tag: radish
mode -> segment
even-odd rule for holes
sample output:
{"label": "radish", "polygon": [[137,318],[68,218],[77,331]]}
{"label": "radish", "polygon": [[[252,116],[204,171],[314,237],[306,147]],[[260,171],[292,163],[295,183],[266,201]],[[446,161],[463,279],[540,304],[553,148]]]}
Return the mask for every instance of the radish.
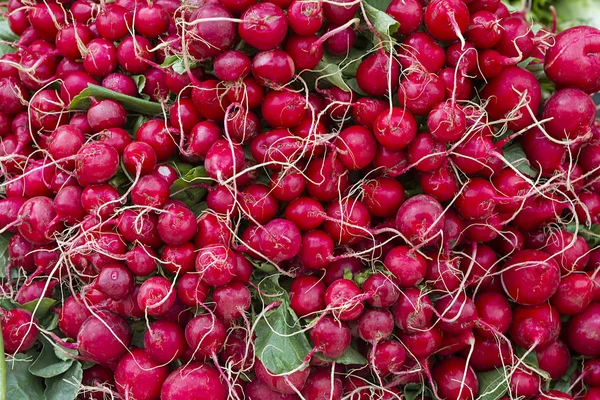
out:
{"label": "radish", "polygon": [[310,337],[317,351],[321,352],[325,357],[332,358],[338,358],[345,352],[350,345],[351,339],[350,329],[347,324],[341,321],[336,321],[334,317],[329,315],[320,318],[320,319],[310,331]]}
{"label": "radish", "polygon": [[296,390],[301,391],[306,384],[307,379],[310,373],[310,368],[306,368],[302,370],[299,370],[289,374],[274,376],[263,364],[258,358],[255,362],[256,377],[273,391],[286,395],[290,395],[296,393]]}
{"label": "radish", "polygon": [[25,353],[34,346],[37,340],[39,331],[37,326],[38,320],[29,311],[22,309],[14,309],[10,310],[2,310],[2,314],[0,318],[2,322],[2,334],[4,341],[4,349],[8,354],[21,353]]}
{"label": "radish", "polygon": [[403,203],[400,207],[396,216],[396,227],[408,241],[418,243],[425,242],[438,241],[438,230],[443,226],[445,218],[443,214],[443,209],[439,202],[432,197],[427,195],[416,195]]}
{"label": "radish", "polygon": [[464,2],[456,0],[433,0],[426,7],[424,15],[424,20],[425,26],[432,36],[439,40],[450,41],[462,38],[462,34],[466,31],[469,24],[470,15],[467,7]]}
{"label": "radish", "polygon": [[402,35],[409,35],[417,31],[423,22],[423,9],[418,0],[403,1],[399,0],[395,0],[390,2],[386,9],[386,13],[391,16],[397,21],[401,23],[398,29],[398,33]]}
{"label": "radish", "polygon": [[248,7],[241,17],[243,21],[238,27],[238,31],[241,38],[252,46],[260,50],[270,50],[282,43],[286,35],[288,27],[288,21],[282,9],[273,3],[260,3]]}
{"label": "radish", "polygon": [[157,398],[160,394],[162,385],[169,374],[169,370],[167,366],[162,366],[151,360],[146,352],[141,349],[133,349],[130,353],[126,354],[120,359],[115,371],[115,383],[120,394],[124,396],[130,396],[137,399],[152,399]]}
{"label": "radish", "polygon": [[[510,66],[505,68],[485,86],[481,93],[484,99],[489,100],[486,109],[492,119],[496,120],[507,118],[509,129],[518,130],[525,128],[533,121],[533,115],[535,115],[541,103],[541,94],[539,84],[531,72],[516,66]],[[498,101],[501,97],[502,101]]]}
{"label": "radish", "polygon": [[541,305],[529,307],[523,306],[517,306],[513,311],[513,318],[510,330],[510,335],[513,341],[518,345],[525,348],[535,347],[536,348],[542,348],[551,343],[557,339],[560,331],[560,320],[559,315],[555,309],[549,304],[541,304]]}
{"label": "radish", "polygon": [[579,314],[570,319],[568,324],[567,333],[568,343],[574,351],[584,356],[589,356],[596,357],[600,355],[600,348],[597,337],[592,333],[597,331],[600,320],[599,316],[600,308],[600,304],[596,303],[592,303]]}
{"label": "radish", "polygon": [[541,251],[531,250],[521,250],[513,255],[505,264],[501,276],[503,286],[507,294],[515,301],[520,304],[533,306],[541,304],[550,298],[558,288],[560,281],[559,267],[556,263],[548,254]]}
{"label": "radish", "polygon": [[437,395],[442,398],[459,400],[460,399],[467,399],[474,398],[476,393],[478,392],[479,384],[477,377],[472,369],[465,360],[459,357],[449,357],[441,361],[434,366],[431,372],[432,378],[436,384],[437,388]]}
{"label": "radish", "polygon": [[[568,88],[557,91],[545,104],[542,118],[552,118],[552,120],[548,121],[544,125],[548,134],[559,140],[570,139],[574,139],[585,136],[590,134],[591,127],[595,119],[595,106],[590,96],[583,92],[577,89]],[[576,103],[579,107],[573,107]]]}
{"label": "radish", "polygon": [[178,368],[170,373],[162,386],[160,396],[164,400],[184,400],[192,398],[211,398],[215,400],[227,400],[228,392],[226,385],[221,381],[218,373],[214,368],[209,365],[196,362],[192,362]]}
{"label": "radish", "polygon": [[[598,67],[598,61],[596,56],[600,40],[600,31],[595,28],[587,26],[581,26],[568,29],[557,35],[554,45],[547,50],[544,65],[544,69],[548,78],[561,87],[571,86],[589,93],[594,93],[600,89],[600,73]],[[572,67],[565,72],[565,65],[572,65]]]}
{"label": "radish", "polygon": [[108,364],[118,360],[125,352],[130,343],[131,338],[130,333],[130,329],[125,320],[112,312],[102,310],[87,318],[82,324],[77,336],[78,349],[83,356],[99,364]]}

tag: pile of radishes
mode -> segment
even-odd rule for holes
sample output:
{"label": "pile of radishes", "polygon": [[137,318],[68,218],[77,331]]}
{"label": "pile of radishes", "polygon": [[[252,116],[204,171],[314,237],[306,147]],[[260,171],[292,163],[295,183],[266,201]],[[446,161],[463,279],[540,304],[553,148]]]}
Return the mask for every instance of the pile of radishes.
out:
{"label": "pile of radishes", "polygon": [[0,165],[0,320],[5,358],[0,364],[0,399],[247,400],[335,400],[600,399],[600,231],[600,128],[591,94],[600,91],[600,29],[582,26],[560,32],[528,21],[525,10],[515,11],[497,0],[193,0],[42,1],[9,0],[0,27]]}

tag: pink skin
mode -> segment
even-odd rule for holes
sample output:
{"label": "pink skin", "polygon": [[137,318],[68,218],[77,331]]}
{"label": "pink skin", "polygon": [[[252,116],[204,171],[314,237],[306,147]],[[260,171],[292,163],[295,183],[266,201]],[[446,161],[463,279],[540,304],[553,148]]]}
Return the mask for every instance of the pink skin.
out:
{"label": "pink skin", "polygon": [[418,0],[408,0],[406,1],[394,0],[387,6],[386,13],[391,16],[397,21],[402,22],[398,30],[399,35],[409,35],[417,31],[423,22],[423,8]]}
{"label": "pink skin", "polygon": [[441,298],[436,302],[435,307],[436,313],[440,320],[437,326],[443,331],[453,334],[457,334],[465,330],[469,330],[473,328],[477,319],[477,309],[473,301],[464,294],[461,293],[453,297],[447,296]]}
{"label": "pink skin", "polygon": [[566,146],[550,141],[540,129],[536,127],[523,134],[520,141],[523,148],[531,165],[537,169],[541,170],[545,174],[549,175],[560,168],[566,156]]}
{"label": "pink skin", "polygon": [[483,339],[476,336],[471,353],[471,348],[465,348],[460,352],[462,356],[466,358],[470,355],[469,364],[475,372],[485,372],[500,368],[510,363],[512,354],[510,344],[506,341],[497,341],[493,339]]}
{"label": "pink skin", "polygon": [[57,49],[64,57],[72,59],[78,59],[82,57],[81,53],[79,49],[77,40],[80,40],[83,45],[85,45],[94,38],[93,37],[92,33],[88,27],[82,24],[76,24],[72,25],[68,25],[60,29],[56,37],[56,45]]}
{"label": "pink skin", "polygon": [[390,91],[396,90],[398,83],[398,79],[400,75],[400,67],[394,57],[383,51],[379,51],[363,59],[356,72],[356,77],[359,87],[366,93],[371,96],[378,97],[386,95]]}
{"label": "pink skin", "polygon": [[336,143],[338,150],[340,160],[344,166],[350,170],[359,170],[364,168],[371,163],[375,156],[377,145],[375,138],[369,130],[360,126],[351,126],[341,131],[337,138]]}
{"label": "pink skin", "polygon": [[405,196],[404,189],[401,183],[394,179],[381,177],[373,180],[366,181],[363,188],[364,192],[363,202],[371,214],[376,217],[391,217],[397,212],[400,206],[405,201]]}
{"label": "pink skin", "polygon": [[560,317],[556,310],[549,304],[543,304],[538,306],[528,307],[519,305],[513,311],[513,319],[509,333],[515,344],[524,348],[530,348],[534,346],[537,348],[542,348],[546,345],[551,343],[557,339],[560,331]]}
{"label": "pink skin", "polygon": [[213,18],[220,19],[215,21],[208,21],[201,23],[197,23],[191,27],[189,46],[190,54],[194,57],[201,60],[214,57],[224,50],[228,49],[234,44],[236,24],[230,20],[232,17],[231,13],[224,7],[217,3],[207,3],[195,10],[191,15],[189,21],[192,22]]}
{"label": "pink skin", "polygon": [[144,336],[144,349],[148,356],[155,362],[159,364],[165,364],[177,359],[181,356],[185,348],[186,343],[183,329],[175,322],[159,320],[153,323],[146,332]]}
{"label": "pink skin", "polygon": [[8,256],[10,260],[10,263],[7,267],[7,276],[10,276],[8,269],[11,268],[22,268],[29,273],[35,271],[36,267],[34,263],[34,255],[32,251],[34,250],[34,245],[27,241],[24,237],[17,233],[10,238],[8,245]]}
{"label": "pink skin", "polygon": [[324,158],[313,159],[308,165],[305,173],[307,180],[307,191],[310,196],[319,201],[324,202],[330,202],[338,198],[340,191],[342,192],[348,187],[349,181],[348,171],[334,154],[330,154]]}
{"label": "pink skin", "polygon": [[134,280],[132,273],[124,266],[120,264],[113,264],[103,267],[95,281],[95,288],[99,290],[114,300],[119,300],[127,296],[133,288]]}
{"label": "pink skin", "polygon": [[542,349],[536,351],[536,356],[538,360],[539,367],[543,370],[549,373],[552,379],[560,379],[567,371],[571,357],[569,349],[566,344],[559,340],[558,340],[546,346]]}
{"label": "pink skin", "polygon": [[131,193],[131,200],[134,205],[147,206],[155,208],[161,208],[165,206],[170,196],[169,187],[164,179],[151,174],[141,177],[133,187]]}
{"label": "pink skin", "polygon": [[184,273],[177,283],[177,294],[179,299],[186,305],[190,307],[196,307],[203,304],[203,303],[208,297],[210,291],[210,287],[200,281],[198,274],[190,273]]}
{"label": "pink skin", "polygon": [[117,201],[120,197],[119,192],[112,186],[108,184],[100,184],[98,185],[90,185],[85,187],[81,195],[81,204],[86,213],[105,219],[113,215],[116,209],[120,205]]}
{"label": "pink skin", "polygon": [[284,49],[289,54],[293,61],[296,71],[308,70],[312,70],[317,67],[323,56],[323,47],[319,44],[319,39],[318,35],[306,36],[293,35],[287,39]]}
{"label": "pink skin", "polygon": [[176,298],[175,290],[171,282],[167,279],[161,276],[155,276],[145,281],[141,286],[137,298],[138,307],[151,316],[159,317],[162,315],[166,314],[175,302]]}
{"label": "pink skin", "polygon": [[116,4],[107,4],[101,9],[96,18],[95,22],[99,35],[105,39],[113,41],[117,41],[124,38],[129,33],[128,28],[132,26],[133,19],[131,14],[126,8]]}
{"label": "pink skin", "polygon": [[319,352],[324,356],[330,358],[336,358],[341,356],[347,349],[350,345],[351,339],[350,329],[345,322],[337,321],[331,315],[326,315],[321,318],[318,321],[309,332],[311,340],[315,347],[315,350]]}
{"label": "pink skin", "polygon": [[479,49],[485,49],[494,47],[500,40],[502,35],[502,31],[497,24],[499,18],[491,12],[483,10],[472,13],[469,27],[466,32],[466,39]]}
{"label": "pink skin", "polygon": [[349,321],[357,319],[362,313],[364,309],[363,298],[363,292],[354,282],[346,279],[339,279],[330,285],[329,286],[324,297],[325,303],[329,309],[332,309],[334,315],[342,321]]}
{"label": "pink skin", "polygon": [[285,175],[278,173],[274,174],[271,178],[271,182],[270,186],[273,194],[279,201],[290,202],[300,197],[304,190],[306,185],[306,179],[299,173],[292,172]]}
{"label": "pink skin", "polygon": [[417,331],[408,333],[406,332],[400,332],[399,337],[400,341],[404,344],[410,354],[419,360],[425,360],[436,352],[442,346],[442,333],[437,327],[434,326],[430,327],[425,327]]}
{"label": "pink skin", "polygon": [[[73,157],[85,143],[85,137],[81,131],[77,128],[69,125],[63,125],[54,130],[48,139],[47,148],[48,151],[55,160]],[[74,160],[65,160],[61,165],[68,169],[73,169],[74,165]]]}
{"label": "pink skin", "polygon": [[398,151],[406,147],[415,138],[417,131],[417,125],[415,120],[411,113],[401,108],[395,107],[389,110],[385,110],[380,113],[373,124],[373,131],[378,142],[383,146],[390,150]]}
{"label": "pink skin", "polygon": [[356,123],[365,127],[372,130],[374,120],[383,110],[387,108],[387,104],[384,100],[365,97],[357,100],[353,105],[352,110],[352,114],[353,118]]}
{"label": "pink skin", "polygon": [[281,394],[272,390],[266,385],[261,382],[257,378],[247,384],[244,389],[244,393],[247,400],[295,400],[298,398],[296,394],[289,394],[287,395]]}
{"label": "pink skin", "polygon": [[445,292],[450,292],[459,288],[462,281],[462,274],[457,264],[457,260],[441,255],[431,253],[427,255],[431,258],[427,260],[427,267],[426,280],[431,287],[435,290]]}
{"label": "pink skin", "polygon": [[194,244],[200,248],[215,244],[229,245],[231,238],[231,233],[228,224],[219,216],[208,212],[200,215],[197,220],[197,234],[194,240]]}
{"label": "pink skin", "polygon": [[356,40],[356,33],[352,26],[345,27],[335,24],[328,24],[326,33],[330,34],[325,41],[324,45],[328,52],[334,55],[342,56],[348,53],[353,46]]}
{"label": "pink skin", "polygon": [[457,357],[449,357],[435,364],[431,372],[431,376],[437,387],[437,395],[441,398],[454,399],[459,400],[472,398],[478,390],[479,384],[476,376],[472,368],[468,365],[464,359]]}
{"label": "pink skin", "polygon": [[288,204],[285,210],[285,218],[295,224],[301,231],[307,231],[318,228],[324,220],[324,210],[322,204],[310,197],[300,197]]}
{"label": "pink skin", "polygon": [[322,5],[318,3],[307,2],[300,0],[296,0],[291,2],[287,10],[287,16],[289,25],[292,30],[299,35],[305,36],[309,36],[317,33],[323,24],[324,18]]}
{"label": "pink skin", "polygon": [[[600,32],[597,28],[583,26],[568,29],[560,33],[556,38],[555,45],[547,50],[545,60],[544,69],[548,77],[559,86],[564,87],[568,86],[577,88],[588,93],[593,93],[600,89],[600,74],[598,71],[598,60],[595,56],[598,52],[598,48],[600,45]],[[564,70],[566,65],[572,65],[567,74],[559,72]]]}
{"label": "pink skin", "polygon": [[540,381],[540,377],[534,373],[528,370],[521,369],[517,369],[512,372],[509,383],[510,393],[515,396],[532,397],[539,393]]}
{"label": "pink skin", "polygon": [[426,261],[420,254],[411,252],[409,247],[405,246],[397,246],[390,251],[386,256],[384,262],[386,269],[392,273],[396,278],[396,283],[401,287],[412,287],[417,285],[425,279],[426,271]]}
{"label": "pink skin", "polygon": [[273,219],[277,214],[279,203],[268,187],[261,184],[254,184],[246,188],[240,195],[240,200],[242,211],[259,224],[263,224]]}
{"label": "pink skin", "polygon": [[426,7],[424,15],[424,20],[425,26],[432,36],[439,40],[446,41],[452,41],[458,39],[466,31],[469,24],[469,19],[470,15],[467,7],[463,1],[453,0],[433,0]]}
{"label": "pink skin", "polygon": [[60,91],[60,98],[68,105],[74,97],[80,94],[83,90],[87,88],[89,84],[97,85],[99,82],[86,72],[78,71],[73,72],[64,78]]}
{"label": "pink skin", "polygon": [[474,343],[475,337],[471,330],[466,330],[454,335],[446,332],[444,333],[442,343],[440,347],[436,352],[436,354],[443,357],[452,355],[457,353],[464,349],[470,347]]}
{"label": "pink skin", "polygon": [[67,116],[64,110],[64,104],[59,98],[58,93],[54,90],[45,89],[40,91],[33,95],[29,104],[29,108],[31,117],[31,126],[35,129],[47,132],[51,132],[59,126],[67,122]]}
{"label": "pink skin", "polygon": [[83,65],[85,69],[91,76],[102,77],[106,76],[115,70],[118,66],[117,55],[117,49],[112,42],[102,39],[94,39],[87,44],[87,53],[83,60]]}
{"label": "pink skin", "polygon": [[[526,105],[530,110],[537,110],[541,102],[541,96],[540,87],[532,73],[515,66],[513,67],[505,67],[496,77],[489,81],[488,85],[482,90],[482,98],[490,100],[486,109],[492,119],[497,120],[503,118],[517,106],[522,95],[526,92],[528,97]],[[533,118],[524,104],[516,109],[517,114],[515,119],[508,122],[508,128],[516,131],[524,128],[533,122]],[[501,103],[496,99],[500,97],[504,99]]]}
{"label": "pink skin", "polygon": [[306,268],[319,270],[326,267],[333,256],[334,244],[330,236],[322,230],[315,230],[304,233],[302,236],[302,244],[298,256],[299,260]]}
{"label": "pink skin", "polygon": [[408,158],[411,165],[417,170],[423,172],[431,171],[439,169],[444,164],[447,159],[444,145],[427,132],[420,132],[415,138],[408,147]]}
{"label": "pink skin", "polygon": [[427,115],[435,105],[443,101],[445,97],[445,87],[443,82],[436,74],[432,74],[419,72],[414,72],[408,74],[400,83],[398,94],[399,103],[410,112],[416,115]]}
{"label": "pink skin", "polygon": [[89,311],[80,299],[74,296],[70,296],[65,300],[63,305],[59,312],[58,326],[62,333],[71,338],[76,338],[81,326],[90,315]]}
{"label": "pink skin", "polygon": [[129,327],[124,319],[108,311],[98,311],[95,316],[89,316],[82,325],[77,337],[78,348],[81,355],[96,363],[105,365],[117,360],[126,352],[126,348],[130,343],[130,332]]}
{"label": "pink skin", "polygon": [[327,20],[340,25],[345,23],[349,21],[356,13],[358,9],[359,5],[355,4],[344,5],[344,3],[351,3],[350,1],[347,0],[339,2],[339,4],[329,3],[324,3],[323,8],[324,14]]}
{"label": "pink skin", "polygon": [[251,294],[249,289],[244,284],[237,282],[230,282],[229,284],[216,288],[213,292],[212,297],[215,304],[215,314],[224,321],[232,321],[237,319],[243,315],[249,310],[251,303]]}
{"label": "pink skin", "polygon": [[219,353],[225,341],[226,335],[226,329],[222,322],[212,314],[202,314],[191,319],[186,326],[185,331],[185,337],[188,345],[200,355],[208,356]]}
{"label": "pink skin", "polygon": [[593,299],[593,293],[594,285],[591,279],[586,274],[571,274],[562,278],[557,290],[551,298],[551,303],[561,315],[574,315],[579,313],[586,309]]}
{"label": "pink skin", "polygon": [[165,244],[173,246],[178,246],[190,241],[196,233],[196,216],[185,205],[176,203],[169,203],[164,209],[165,212],[160,214],[158,221],[158,232],[161,239]]}
{"label": "pink skin", "polygon": [[[110,129],[104,130],[97,135],[98,141],[110,145],[116,149],[119,155],[123,155],[125,149],[132,141],[132,140],[127,131],[121,128],[112,128]],[[88,123],[89,132],[86,133],[91,133],[91,129]],[[73,122],[73,117],[70,121]]]}
{"label": "pink skin", "polygon": [[163,7],[157,4],[149,4],[137,8],[134,17],[134,22],[137,32],[150,39],[154,39],[167,31],[169,27],[170,19],[168,11]]}
{"label": "pink skin", "polygon": [[516,17],[507,17],[509,18],[504,18],[499,21],[499,26],[503,33],[499,42],[495,45],[494,49],[504,56],[509,57],[520,57],[521,59],[525,59],[531,55],[535,47],[534,40],[534,34],[529,23],[522,18]]}
{"label": "pink skin", "polygon": [[477,314],[481,322],[486,325],[476,324],[475,331],[478,335],[488,339],[492,339],[496,338],[498,334],[505,334],[508,330],[510,326],[512,317],[512,311],[509,303],[505,296],[500,293],[494,292],[485,292],[478,295],[475,299],[475,306],[477,310]]}
{"label": "pink skin", "polygon": [[206,119],[217,121],[222,120],[225,116],[225,112],[230,102],[227,96],[224,96],[224,87],[216,80],[209,79],[199,83],[195,84],[192,90],[192,99],[196,107]]}
{"label": "pink skin", "polygon": [[99,142],[94,142],[83,145],[77,154],[75,169],[78,181],[84,186],[106,182],[116,174],[119,166],[119,157],[118,153],[112,146]]}
{"label": "pink skin", "polygon": [[211,286],[221,286],[230,282],[233,278],[233,274],[235,270],[235,259],[232,250],[222,245],[210,245],[203,248],[197,253],[196,262],[196,271],[200,273],[202,282]]}
{"label": "pink skin", "polygon": [[230,178],[240,171],[241,171],[244,163],[244,153],[242,147],[237,144],[231,144],[226,140],[217,140],[209,149],[206,155],[205,166],[207,174],[212,178],[218,180],[225,180]]}
{"label": "pink skin", "polygon": [[557,92],[546,102],[542,116],[543,119],[552,118],[552,120],[546,122],[544,126],[548,134],[558,140],[582,138],[591,135],[591,127],[595,120],[595,106],[591,97],[578,89],[569,88],[560,90]]}
{"label": "pink skin", "polygon": [[258,379],[272,390],[285,395],[295,394],[297,390],[301,391],[306,384],[307,379],[310,373],[310,368],[305,368],[304,370],[298,371],[285,375],[274,376],[263,364],[258,358],[255,362],[255,371]]}
{"label": "pink skin", "polygon": [[37,340],[39,331],[37,327],[38,321],[29,311],[22,309],[5,310],[0,317],[2,324],[2,334],[4,341],[4,351],[9,354],[22,353],[26,353],[29,349],[33,347]]}
{"label": "pink skin", "polygon": [[249,7],[241,16],[242,22],[238,27],[238,31],[241,38],[250,45],[262,51],[273,49],[283,42],[288,29],[288,22],[282,9],[278,6],[272,3],[259,3]]}
{"label": "pink skin", "polygon": [[173,136],[166,123],[162,120],[153,119],[143,123],[136,132],[135,136],[135,140],[149,144],[155,152],[159,162],[168,160],[175,152],[177,148]]}
{"label": "pink skin", "polygon": [[388,308],[392,306],[399,298],[400,294],[393,281],[385,275],[380,273],[373,274],[362,284],[362,289],[368,296],[366,302],[373,307]]}
{"label": "pink skin", "polygon": [[375,344],[391,335],[394,329],[394,319],[391,312],[387,310],[377,309],[369,309],[364,312],[359,319],[357,325],[357,331],[360,338],[370,343]]}
{"label": "pink skin", "polygon": [[557,289],[560,281],[560,274],[558,265],[548,254],[541,251],[531,250],[521,250],[513,255],[503,266],[503,271],[501,275],[502,284],[508,296],[519,304],[535,306],[541,304],[548,300]]}
{"label": "pink skin", "polygon": [[292,128],[300,123],[304,118],[306,114],[306,104],[303,96],[298,93],[285,91],[269,91],[265,97],[261,109],[264,118],[269,125],[275,128]]}
{"label": "pink skin", "polygon": [[20,222],[19,213],[20,208],[29,200],[25,197],[17,196],[19,197],[11,197],[4,199],[0,200],[0,228],[4,230],[5,229],[11,232],[15,232],[19,228],[15,225]]}
{"label": "pink skin", "polygon": [[261,228],[258,233],[258,243],[261,253],[273,262],[277,263],[291,259],[300,252],[301,244],[301,235],[299,229],[291,222],[284,219],[273,219]]}
{"label": "pink skin", "polygon": [[368,236],[371,219],[367,207],[361,202],[354,199],[347,199],[334,202],[330,204],[326,211],[328,217],[323,225],[324,231],[329,234],[336,244],[341,245],[345,245],[357,243],[360,239]]}
{"label": "pink skin", "polygon": [[304,397],[308,399],[328,398],[331,399],[341,399],[343,390],[342,381],[339,376],[334,376],[332,381],[332,374],[329,368],[321,368],[310,373],[307,383],[302,392]]}
{"label": "pink skin", "polygon": [[405,238],[411,242],[416,243],[422,243],[440,240],[437,236],[439,228],[443,227],[444,221],[443,210],[439,202],[432,197],[427,195],[416,195],[405,201],[399,209],[396,218],[396,227]]}
{"label": "pink skin", "polygon": [[21,103],[21,98],[26,101],[28,101],[30,97],[29,92],[21,83],[17,78],[4,78],[0,80],[0,106],[4,113],[11,115],[15,115],[26,110],[26,106]]}
{"label": "pink skin", "polygon": [[228,395],[228,390],[226,385],[220,380],[219,373],[212,367],[207,364],[203,364],[196,362],[192,362],[178,368],[169,375],[162,386],[161,393],[161,398],[173,400],[184,400],[192,398],[212,398],[215,400],[226,400]]}
{"label": "pink skin", "polygon": [[135,242],[136,240],[145,245],[158,248],[163,244],[158,234],[157,225],[157,217],[152,214],[138,214],[130,210],[126,210],[120,215],[117,227],[123,238],[129,242]]}
{"label": "pink skin", "polygon": [[21,222],[18,227],[18,232],[27,240],[31,243],[37,245],[50,244],[53,240],[52,235],[59,229],[58,222],[55,218],[56,214],[53,205],[53,201],[46,197],[33,197],[23,203],[19,210],[18,219]]}
{"label": "pink skin", "polygon": [[[164,269],[170,273],[176,274],[177,273],[181,273],[179,274],[190,272],[194,270],[195,262],[195,253],[196,249],[194,245],[189,242],[179,246],[168,246],[163,247],[160,258]],[[155,265],[156,261],[152,260]]]}
{"label": "pink skin", "polygon": [[124,396],[130,396],[135,398],[146,399],[156,398],[160,395],[161,387],[169,374],[169,370],[168,366],[161,366],[152,360],[144,350],[140,349],[133,349],[131,352],[126,354],[120,359],[115,371],[115,381],[118,392]]}
{"label": "pink skin", "polygon": [[583,370],[583,381],[586,385],[594,387],[598,386],[598,383],[600,383],[600,359],[596,358],[594,359],[589,359],[584,361]]}
{"label": "pink skin", "polygon": [[246,144],[259,134],[260,127],[260,121],[257,115],[251,111],[248,111],[237,106],[227,117],[226,124],[227,133],[232,140],[237,143]]}
{"label": "pink skin", "polygon": [[596,332],[600,323],[600,304],[596,303],[592,303],[582,312],[572,318],[569,322],[567,330],[567,335],[568,343],[575,352],[582,355],[596,357],[600,355],[598,339],[592,332]]}
{"label": "pink skin", "polygon": [[457,197],[454,204],[458,213],[463,219],[470,220],[484,219],[490,216],[493,212],[495,208],[497,195],[494,186],[488,180],[480,178],[473,178],[463,186],[464,188]]}

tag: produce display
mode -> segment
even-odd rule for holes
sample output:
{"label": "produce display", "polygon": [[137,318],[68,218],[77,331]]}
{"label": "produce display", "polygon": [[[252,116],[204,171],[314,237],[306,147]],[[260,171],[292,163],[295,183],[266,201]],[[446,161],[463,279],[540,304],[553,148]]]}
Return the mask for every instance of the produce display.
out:
{"label": "produce display", "polygon": [[471,399],[600,400],[600,121],[592,95],[600,91],[600,33],[592,10],[584,20],[573,9],[563,18],[559,10],[586,3],[539,0],[517,5],[488,0],[117,0],[113,2],[85,0],[9,1],[0,5],[0,342],[0,400],[118,399],[123,400],[466,400]]}

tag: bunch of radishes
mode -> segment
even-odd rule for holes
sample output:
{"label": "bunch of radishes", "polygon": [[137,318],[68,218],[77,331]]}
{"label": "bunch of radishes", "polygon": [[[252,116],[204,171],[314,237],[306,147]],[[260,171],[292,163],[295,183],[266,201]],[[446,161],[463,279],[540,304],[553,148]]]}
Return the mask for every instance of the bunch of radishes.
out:
{"label": "bunch of radishes", "polygon": [[5,357],[0,371],[0,398],[22,399],[235,400],[497,399],[509,398],[600,400],[600,207],[600,129],[591,95],[600,90],[600,29],[579,26],[560,33],[528,21],[525,11],[512,11],[498,0],[198,0],[34,1],[9,0],[0,29],[0,201],[0,320]]}

